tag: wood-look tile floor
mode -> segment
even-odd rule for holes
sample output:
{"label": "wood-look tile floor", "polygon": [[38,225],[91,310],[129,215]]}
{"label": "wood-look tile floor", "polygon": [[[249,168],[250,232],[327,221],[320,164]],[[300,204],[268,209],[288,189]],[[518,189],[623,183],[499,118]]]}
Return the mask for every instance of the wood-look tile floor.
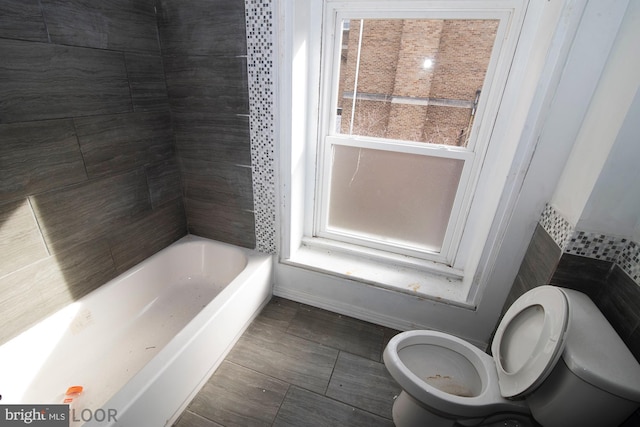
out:
{"label": "wood-look tile floor", "polygon": [[217,370],[191,402],[173,427],[296,426],[361,426],[365,427],[386,426],[392,427],[391,412],[394,397],[400,393],[400,388],[387,372],[382,361],[382,352],[388,341],[397,331],[277,297],[274,297],[252,323]]}

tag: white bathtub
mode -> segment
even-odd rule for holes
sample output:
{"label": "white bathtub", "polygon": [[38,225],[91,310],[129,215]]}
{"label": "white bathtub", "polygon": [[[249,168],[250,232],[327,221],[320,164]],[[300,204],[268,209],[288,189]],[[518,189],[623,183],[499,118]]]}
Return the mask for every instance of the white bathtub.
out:
{"label": "white bathtub", "polygon": [[186,236],[158,253],[77,301],[61,310],[0,347],[0,403],[48,404],[61,403],[68,386],[81,385],[85,391],[72,403],[71,426],[127,426],[131,427],[171,425],[223,359],[247,326],[272,296],[272,256],[194,236]]}

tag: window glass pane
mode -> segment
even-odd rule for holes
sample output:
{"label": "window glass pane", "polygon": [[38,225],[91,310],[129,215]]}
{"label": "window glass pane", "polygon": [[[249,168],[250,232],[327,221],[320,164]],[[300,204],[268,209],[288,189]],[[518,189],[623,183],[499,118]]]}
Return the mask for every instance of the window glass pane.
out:
{"label": "window glass pane", "polygon": [[464,164],[464,160],[385,151],[381,150],[335,145],[333,151],[328,222],[329,229],[386,242],[407,245],[434,252],[440,252]]}
{"label": "window glass pane", "polygon": [[338,87],[336,133],[348,135],[356,135],[460,146],[466,146],[489,62],[499,21],[489,20],[375,19],[355,20],[342,21],[341,57]]}

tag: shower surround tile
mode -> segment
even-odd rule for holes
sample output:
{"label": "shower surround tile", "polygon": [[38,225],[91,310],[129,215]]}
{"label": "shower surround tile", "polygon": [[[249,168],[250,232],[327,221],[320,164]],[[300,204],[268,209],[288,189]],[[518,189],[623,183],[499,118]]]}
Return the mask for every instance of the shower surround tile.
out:
{"label": "shower surround tile", "polygon": [[0,255],[0,277],[45,258],[49,255],[40,232],[33,212],[27,198],[17,201],[0,204]]}
{"label": "shower surround tile", "polygon": [[[114,232],[114,222],[119,219],[132,218],[151,209],[147,187],[146,176],[142,170],[134,170],[127,173],[71,186],[30,197],[33,206],[46,242],[51,252],[58,252],[73,245],[103,237]],[[101,195],[98,199],[95,194]]]}
{"label": "shower surround tile", "polygon": [[173,201],[177,199],[182,200],[182,191],[180,171],[175,159],[173,157],[168,160],[151,165],[145,168],[148,183],[150,200],[151,204],[154,209],[162,206],[168,202]]}
{"label": "shower surround tile", "polygon": [[0,81],[5,82],[0,87],[0,123],[5,123],[123,112],[132,111],[132,106],[123,53],[118,52],[13,40],[0,39],[0,55],[3,59],[0,65]]}
{"label": "shower surround tile", "polygon": [[183,158],[182,162],[183,177],[185,188],[184,193],[186,198],[197,200],[202,200],[243,210],[249,211],[253,208],[251,167],[222,162],[208,161]]}
{"label": "shower surround tile", "polygon": [[48,35],[40,7],[40,0],[3,0],[0,4],[0,38],[20,39],[25,40],[44,42],[48,42]]}
{"label": "shower surround tile", "polygon": [[174,149],[171,131],[171,119],[169,113],[126,113],[128,114],[106,115],[92,117],[74,118],[80,146],[88,174],[91,178],[107,175],[112,175],[119,171],[126,171],[156,162],[164,161],[174,156]]}
{"label": "shower surround tile", "polygon": [[189,232],[193,234],[249,248],[255,247],[254,218],[253,212],[210,202],[201,200],[185,198],[185,210],[187,215],[189,226]]}
{"label": "shower surround tile", "polygon": [[174,112],[172,114],[174,131],[176,136],[176,147],[182,159],[189,159],[227,162],[242,165],[251,165],[251,149],[249,144],[250,136],[248,115],[223,115],[199,112]]}
{"label": "shower surround tile", "polygon": [[157,0],[158,23],[167,88],[171,109],[177,156],[181,171],[189,233],[254,249],[256,245],[256,219],[254,213],[254,191],[251,174],[251,152],[249,126],[249,105],[244,0]]}
{"label": "shower surround tile", "polygon": [[158,55],[152,55],[129,53],[125,53],[125,57],[133,107],[134,111],[169,111],[169,102],[164,74],[162,58]]}
{"label": "shower surround tile", "polygon": [[38,122],[20,123],[0,125],[0,157],[1,161],[0,172],[0,200],[8,200],[84,181],[87,177],[72,119],[40,121]]}
{"label": "shower surround tile", "polygon": [[243,1],[213,0],[159,0],[159,27],[162,40],[163,55],[170,56],[194,55],[205,56],[234,56],[246,54],[245,27],[245,13]]}
{"label": "shower surround tile", "polygon": [[154,0],[103,0],[95,2],[83,0],[40,0],[42,5],[49,35],[52,43],[67,45],[83,46],[93,48],[136,52],[145,51],[159,52],[159,48],[154,5]]}
{"label": "shower surround tile", "polygon": [[213,116],[220,114],[248,114],[248,100],[246,58],[240,57],[189,56],[165,57],[164,64],[168,90],[172,110],[181,113],[187,112],[196,113],[209,113]]}
{"label": "shower surround tile", "polygon": [[114,231],[108,238],[115,267],[119,274],[123,272],[174,242],[187,234],[187,227],[184,215],[184,208],[181,197],[169,202],[141,217],[136,221],[130,222],[114,227]]}

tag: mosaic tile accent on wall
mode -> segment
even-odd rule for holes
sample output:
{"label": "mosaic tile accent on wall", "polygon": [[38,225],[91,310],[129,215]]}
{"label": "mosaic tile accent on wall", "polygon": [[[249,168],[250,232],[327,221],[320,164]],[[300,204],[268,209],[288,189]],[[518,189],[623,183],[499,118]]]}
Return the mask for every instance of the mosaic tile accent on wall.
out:
{"label": "mosaic tile accent on wall", "polygon": [[539,223],[564,253],[592,258],[615,263],[633,279],[636,283],[640,284],[640,245],[626,238],[615,236],[609,236],[599,233],[589,232],[577,230],[551,206],[547,204],[541,216]]}
{"label": "mosaic tile accent on wall", "polygon": [[568,241],[564,251],[566,253],[613,262],[617,261],[620,255],[628,244],[629,240],[625,238],[607,236],[599,233],[593,233],[581,231],[576,231]]}
{"label": "mosaic tile accent on wall", "polygon": [[621,254],[619,260],[618,258],[617,263],[635,282],[640,284],[640,246],[635,242],[631,241],[629,243]]}
{"label": "mosaic tile accent on wall", "polygon": [[274,130],[275,126],[274,107],[275,78],[273,70],[274,49],[272,0],[245,0],[247,51],[251,144],[256,241],[256,250],[267,253],[276,253],[275,243],[276,223],[275,215],[276,203],[274,145]]}
{"label": "mosaic tile accent on wall", "polygon": [[552,238],[561,249],[565,248],[574,231],[573,226],[549,204],[547,204],[541,216],[539,223]]}

